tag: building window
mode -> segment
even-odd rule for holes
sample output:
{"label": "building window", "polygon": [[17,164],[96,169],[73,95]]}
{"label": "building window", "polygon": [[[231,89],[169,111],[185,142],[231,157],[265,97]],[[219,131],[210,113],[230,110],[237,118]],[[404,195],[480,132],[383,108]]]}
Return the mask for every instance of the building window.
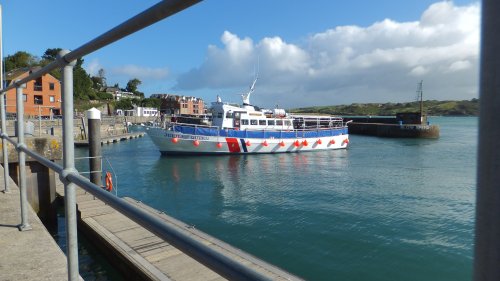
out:
{"label": "building window", "polygon": [[26,102],[27,102],[27,94],[23,94],[23,101]]}
{"label": "building window", "polygon": [[43,104],[43,96],[41,95],[35,95],[34,98],[34,104],[41,105]]}
{"label": "building window", "polygon": [[40,77],[36,79],[34,83],[34,91],[43,91],[42,84],[42,78]]}
{"label": "building window", "polygon": [[55,101],[55,96],[49,96],[49,101],[52,103],[56,102]]}
{"label": "building window", "polygon": [[50,90],[54,90],[55,88],[55,87],[54,83],[49,83],[49,88]]}

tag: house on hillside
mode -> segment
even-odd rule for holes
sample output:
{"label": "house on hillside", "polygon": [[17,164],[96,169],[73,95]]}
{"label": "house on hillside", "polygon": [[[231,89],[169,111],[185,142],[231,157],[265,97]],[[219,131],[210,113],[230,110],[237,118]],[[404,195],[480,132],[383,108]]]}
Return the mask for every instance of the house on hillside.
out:
{"label": "house on hillside", "polygon": [[150,98],[156,98],[161,100],[160,111],[162,113],[167,114],[184,115],[182,114],[191,115],[200,115],[205,114],[205,105],[203,99],[195,97],[191,97],[178,95],[166,94],[153,94]]}
{"label": "house on hillside", "polygon": [[124,98],[132,99],[139,98],[131,92],[122,91],[120,88],[116,87],[107,87],[103,89],[102,90],[102,91],[113,95],[113,99],[117,101]]}
{"label": "house on hillside", "polygon": [[[26,83],[26,88],[23,89],[23,96],[25,115],[32,116],[38,116],[49,117],[62,114],[61,107],[61,85],[60,81],[50,74],[46,74],[36,79]],[[6,73],[4,77],[7,86],[9,86],[17,80],[23,79],[28,76],[33,72],[37,71],[41,67],[25,67],[12,70]],[[16,89],[12,89],[6,92],[6,112],[9,114],[15,114],[17,109],[16,106]]]}

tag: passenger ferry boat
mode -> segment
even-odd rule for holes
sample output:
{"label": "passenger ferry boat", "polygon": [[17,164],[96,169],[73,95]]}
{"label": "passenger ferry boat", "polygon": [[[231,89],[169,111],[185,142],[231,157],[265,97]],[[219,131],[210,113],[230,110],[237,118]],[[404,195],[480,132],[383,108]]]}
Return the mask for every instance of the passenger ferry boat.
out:
{"label": "passenger ferry boat", "polygon": [[198,124],[189,124],[175,118],[170,122],[163,122],[160,126],[147,127],[147,132],[162,154],[237,154],[280,153],[340,149],[346,149],[349,143],[348,128],[341,117],[327,116],[308,116],[290,115],[283,109],[275,109],[271,110],[259,109],[251,105],[249,100],[255,86],[256,79],[248,93],[242,95],[244,105],[238,106],[222,102],[221,98],[217,96],[217,101],[212,103],[212,119],[210,125]]}

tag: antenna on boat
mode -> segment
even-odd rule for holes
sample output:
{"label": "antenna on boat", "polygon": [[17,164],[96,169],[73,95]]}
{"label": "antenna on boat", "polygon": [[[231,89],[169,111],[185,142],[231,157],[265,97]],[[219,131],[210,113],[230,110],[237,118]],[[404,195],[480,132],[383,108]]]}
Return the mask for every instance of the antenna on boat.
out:
{"label": "antenna on boat", "polygon": [[242,94],[243,105],[250,105],[250,97],[252,93],[253,93],[255,89],[255,85],[258,79],[258,69],[259,65],[257,65],[257,70],[255,74],[255,78],[249,90],[246,94]]}
{"label": "antenna on boat", "polygon": [[420,116],[423,116],[423,80],[422,80],[418,83],[417,90],[417,99],[421,100],[420,101]]}

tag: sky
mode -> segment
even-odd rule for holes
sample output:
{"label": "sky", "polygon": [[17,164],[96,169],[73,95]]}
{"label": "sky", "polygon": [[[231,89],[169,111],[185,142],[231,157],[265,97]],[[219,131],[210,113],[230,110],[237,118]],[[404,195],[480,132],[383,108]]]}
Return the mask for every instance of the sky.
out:
{"label": "sky", "polygon": [[[293,0],[206,0],[183,11],[84,57],[84,67],[90,75],[97,75],[99,69],[104,69],[108,85],[118,84],[124,88],[130,79],[137,78],[143,83],[137,88],[147,95],[165,93],[200,97],[210,104],[219,95],[223,101],[241,103],[241,94],[247,92],[256,76],[258,80],[250,100],[252,104],[268,107],[278,106],[283,108],[360,103],[412,102],[416,100],[417,83],[423,80],[424,100],[460,100],[478,98],[478,72],[480,29],[480,2],[471,0],[440,1],[424,0],[357,0],[343,1],[321,0],[301,1]],[[49,1],[29,0],[0,0],[3,11],[3,56],[11,55],[18,51],[25,51],[39,57],[49,48],[75,49],[157,3],[152,0],[53,0]]]}

